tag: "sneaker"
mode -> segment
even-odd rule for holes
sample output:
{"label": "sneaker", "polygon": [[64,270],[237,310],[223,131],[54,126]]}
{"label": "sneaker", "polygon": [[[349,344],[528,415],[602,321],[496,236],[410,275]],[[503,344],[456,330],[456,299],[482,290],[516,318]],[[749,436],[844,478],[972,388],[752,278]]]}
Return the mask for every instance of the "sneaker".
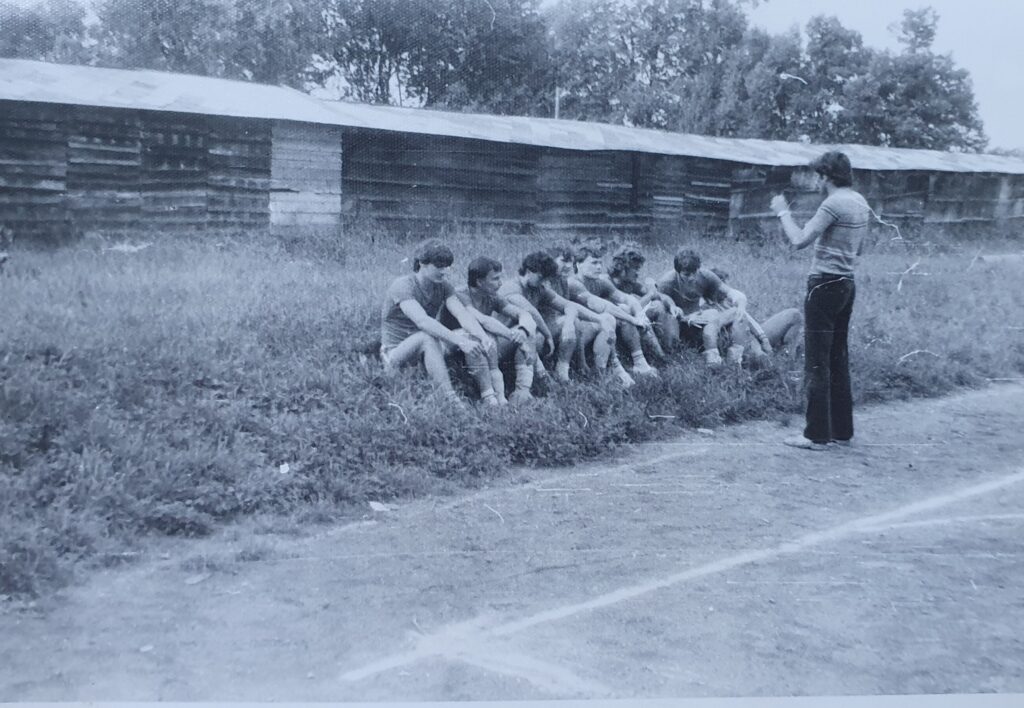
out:
{"label": "sneaker", "polygon": [[642,362],[642,363],[633,367],[633,374],[658,377],[659,373],[657,369],[646,362]]}
{"label": "sneaker", "polygon": [[704,351],[704,357],[708,366],[714,368],[720,367],[723,363],[720,353],[716,350],[713,349]]}
{"label": "sneaker", "polygon": [[533,399],[531,392],[527,390],[516,389],[509,395],[508,400],[510,404],[518,404],[527,402]]}
{"label": "sneaker", "polygon": [[626,370],[620,367],[615,372],[615,373],[623,387],[627,389],[635,385],[635,381]]}
{"label": "sneaker", "polygon": [[783,440],[783,444],[792,447],[808,450],[819,451],[823,451],[827,449],[827,444],[814,442],[801,435],[792,437]]}
{"label": "sneaker", "polygon": [[830,441],[833,444],[844,447],[852,447],[852,439],[834,439]]}

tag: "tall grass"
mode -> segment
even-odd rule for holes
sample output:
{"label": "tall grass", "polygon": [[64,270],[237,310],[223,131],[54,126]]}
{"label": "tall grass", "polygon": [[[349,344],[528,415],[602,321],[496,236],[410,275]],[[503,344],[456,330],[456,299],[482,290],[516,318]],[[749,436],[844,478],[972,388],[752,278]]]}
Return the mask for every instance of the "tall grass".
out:
{"label": "tall grass", "polygon": [[[622,443],[647,439],[675,426],[705,425],[798,413],[801,361],[782,354],[763,372],[707,372],[694,355],[684,354],[655,382],[643,382],[628,392],[593,381],[557,387],[528,407],[453,409],[414,372],[386,378],[376,363],[359,355],[378,328],[380,294],[392,278],[409,270],[407,243],[374,243],[356,234],[346,241],[238,239],[217,242],[160,240],[138,253],[115,252],[93,243],[54,252],[18,251],[0,279],[0,595],[36,594],[65,581],[77,563],[110,561],[146,534],[201,535],[240,515],[428,493],[453,484],[476,484],[514,464],[557,465],[591,457]],[[1024,288],[1015,266],[972,261],[976,246],[926,246],[917,241],[886,247],[867,256],[859,275],[851,354],[856,399],[862,401],[941,393],[1024,372],[1024,335],[1019,317]],[[724,266],[761,317],[801,303],[808,254],[792,254],[780,246],[692,239],[709,265]],[[500,257],[510,278],[521,256],[542,242],[532,237],[453,235],[458,282],[470,258],[481,253]],[[671,264],[671,252],[680,242],[651,246],[647,274],[656,275]]]}

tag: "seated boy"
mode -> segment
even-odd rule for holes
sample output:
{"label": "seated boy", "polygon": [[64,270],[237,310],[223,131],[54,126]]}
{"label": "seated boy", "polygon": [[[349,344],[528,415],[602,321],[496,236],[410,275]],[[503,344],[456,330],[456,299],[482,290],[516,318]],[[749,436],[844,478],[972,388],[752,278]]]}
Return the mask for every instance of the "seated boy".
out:
{"label": "seated boy", "polygon": [[[769,355],[784,346],[800,343],[799,333],[804,317],[798,308],[787,308],[777,313],[761,324],[747,311],[743,311],[744,317],[734,323],[732,330],[732,340],[734,345],[743,347],[743,354],[749,365],[760,366],[766,363]],[[727,282],[729,274],[720,268],[710,268],[711,272],[718,276],[723,283]],[[728,306],[720,300],[714,304],[723,309]]]}
{"label": "seated boy", "polygon": [[548,249],[548,253],[554,258],[559,268],[559,276],[549,282],[550,286],[556,293],[578,305],[577,330],[578,334],[577,351],[581,370],[586,366],[586,353],[593,355],[594,367],[600,372],[611,369],[626,387],[633,385],[635,381],[624,368],[616,355],[616,316],[613,311],[617,311],[624,317],[631,317],[612,303],[590,292],[576,274],[576,250],[569,245],[561,244]]}
{"label": "seated boy", "polygon": [[[428,240],[419,245],[413,257],[413,273],[396,278],[387,290],[382,307],[381,326],[381,357],[386,371],[392,372],[408,364],[422,361],[431,380],[453,401],[457,399],[445,361],[445,352],[458,349],[465,357],[467,366],[478,385],[482,400],[490,405],[498,402],[492,384],[487,363],[487,351],[495,344],[456,295],[448,276],[454,257],[450,249],[437,240]],[[438,320],[445,307],[462,328],[452,330]]]}
{"label": "seated boy", "polygon": [[[688,249],[680,249],[673,259],[673,269],[663,274],[656,282],[657,289],[670,298],[683,315],[676,341],[662,341],[666,349],[673,349],[681,342],[702,347],[704,356],[709,366],[721,366],[722,360],[719,350],[719,329],[728,325],[746,310],[746,295],[726,285],[713,273],[701,267],[701,259],[697,253]],[[724,300],[734,309],[728,312],[712,309],[701,310],[700,301],[702,297],[709,303]],[[672,338],[675,332],[667,331],[664,336]]]}
{"label": "seated boy", "polygon": [[[499,290],[499,295],[505,297],[512,305],[528,312],[536,324],[535,349],[540,355],[546,351],[556,356],[555,376],[559,381],[568,382],[570,363],[577,344],[576,323],[579,307],[553,291],[549,284],[553,280],[558,278],[558,266],[550,255],[542,251],[529,253],[522,261],[517,277],[507,280]],[[539,356],[534,368],[537,373],[544,370]]]}
{"label": "seated boy", "polygon": [[[467,286],[457,291],[456,295],[477,319],[484,330],[496,339],[497,346],[488,352],[488,363],[492,382],[498,401],[504,400],[504,378],[499,365],[512,363],[515,374],[515,389],[509,398],[514,402],[530,399],[537,353],[533,341],[538,327],[528,310],[515,306],[499,293],[502,285],[502,264],[488,257],[477,257],[468,266]],[[446,310],[441,322],[451,327],[454,318]]]}
{"label": "seated boy", "polygon": [[643,352],[642,341],[644,334],[653,335],[651,323],[639,298],[619,290],[605,272],[603,259],[606,247],[599,241],[588,241],[578,246],[575,251],[575,267],[579,279],[590,293],[603,301],[597,304],[606,312],[613,315],[616,320],[616,331],[619,342],[625,345],[633,364],[633,372],[639,374],[657,374],[657,370],[649,364]]}
{"label": "seated boy", "polygon": [[663,339],[671,339],[663,336],[659,339],[659,333],[667,329],[676,333],[674,339],[678,340],[679,321],[684,318],[681,311],[668,296],[661,293],[656,289],[654,278],[640,281],[640,271],[646,260],[639,244],[632,242],[625,242],[613,252],[609,277],[615,287],[621,291],[636,298],[643,309],[644,314],[652,326],[643,331],[643,341],[657,358],[664,359],[666,355],[661,343]]}

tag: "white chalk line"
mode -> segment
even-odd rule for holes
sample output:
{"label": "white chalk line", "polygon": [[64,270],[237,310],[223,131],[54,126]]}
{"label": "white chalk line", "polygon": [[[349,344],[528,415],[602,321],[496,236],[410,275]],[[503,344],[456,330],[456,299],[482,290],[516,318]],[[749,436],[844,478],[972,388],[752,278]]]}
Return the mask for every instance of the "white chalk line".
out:
{"label": "white chalk line", "polygon": [[[429,657],[438,655],[457,656],[463,652],[453,647],[468,642],[479,649],[483,639],[507,637],[533,627],[570,618],[579,614],[615,605],[688,581],[723,572],[741,566],[799,552],[828,542],[832,542],[870,530],[879,531],[899,524],[900,520],[913,515],[942,508],[961,501],[986,494],[1024,481],[1024,471],[1019,471],[993,480],[907,504],[890,511],[859,518],[822,531],[807,534],[795,540],[769,548],[744,552],[683,571],[603,594],[589,600],[543,611],[521,619],[486,628],[487,617],[480,617],[439,631],[422,638],[416,649],[391,656],[342,674],[342,680],[355,681]],[[568,679],[569,673],[557,670],[563,683],[582,686],[592,683],[582,678]],[[527,672],[523,677],[539,685],[550,682],[550,677],[539,677]],[[512,671],[512,666],[504,665],[505,672]],[[526,670],[521,662],[518,669]]]}
{"label": "white chalk line", "polygon": [[966,524],[990,521],[1015,521],[1024,520],[1024,514],[995,514],[991,515],[984,515],[949,517],[920,520],[887,525],[883,528],[868,528],[863,531],[869,533],[906,528],[940,525]]}

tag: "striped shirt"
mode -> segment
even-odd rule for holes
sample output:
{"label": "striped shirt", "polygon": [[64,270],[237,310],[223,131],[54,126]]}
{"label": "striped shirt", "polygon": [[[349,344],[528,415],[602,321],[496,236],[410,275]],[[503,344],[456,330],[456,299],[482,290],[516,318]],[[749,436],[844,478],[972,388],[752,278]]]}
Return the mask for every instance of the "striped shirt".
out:
{"label": "striped shirt", "polygon": [[822,230],[822,235],[816,240],[810,275],[829,274],[852,276],[860,253],[863,240],[867,233],[869,223],[870,207],[862,195],[846,186],[836,190],[823,201],[811,222],[817,230]]}

